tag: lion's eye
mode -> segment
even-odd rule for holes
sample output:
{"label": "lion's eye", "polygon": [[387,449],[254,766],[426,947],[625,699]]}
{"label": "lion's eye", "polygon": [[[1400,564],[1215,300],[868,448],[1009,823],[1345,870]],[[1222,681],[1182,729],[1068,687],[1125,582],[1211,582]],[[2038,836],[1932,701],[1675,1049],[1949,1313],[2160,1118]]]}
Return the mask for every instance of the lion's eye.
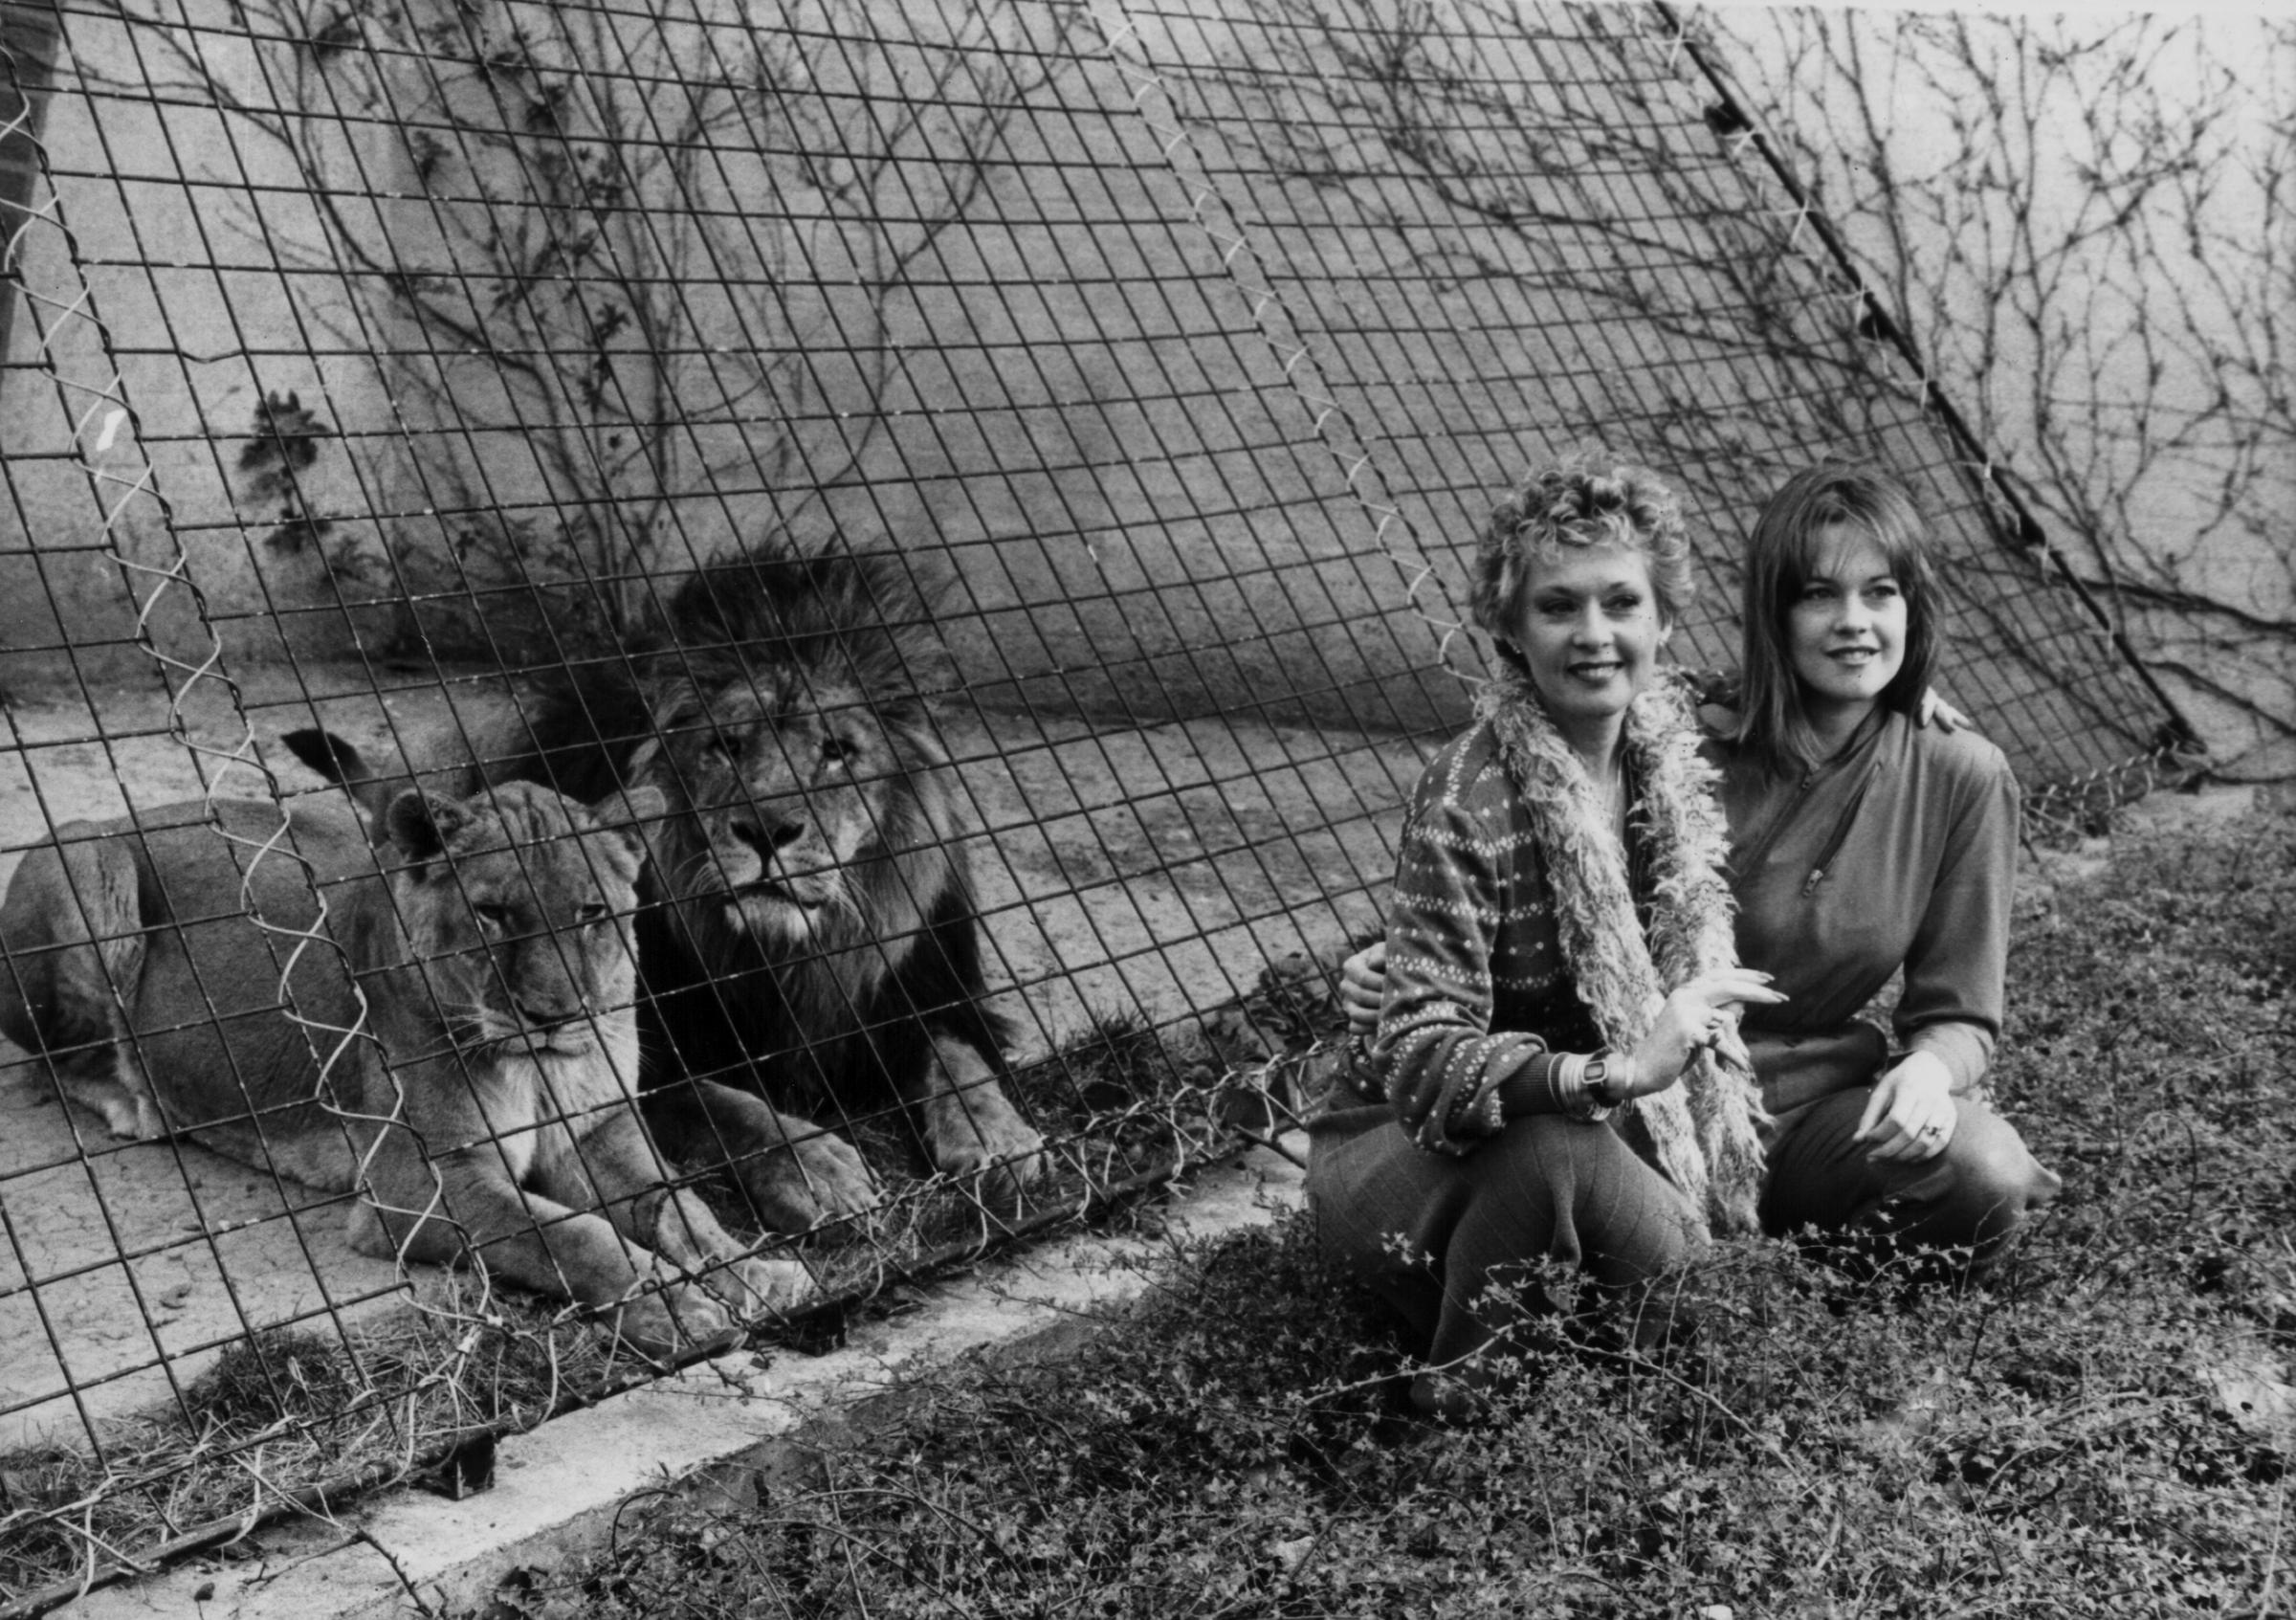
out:
{"label": "lion's eye", "polygon": [[593,925],[607,920],[610,914],[609,908],[602,903],[589,903],[579,907],[576,914],[579,922],[585,926]]}
{"label": "lion's eye", "polygon": [[497,903],[473,904],[472,912],[483,926],[497,930],[507,929],[511,921],[509,910]]}
{"label": "lion's eye", "polygon": [[741,751],[739,741],[726,733],[712,734],[705,743],[705,753],[712,758],[731,764],[738,762]]}
{"label": "lion's eye", "polygon": [[849,763],[858,755],[860,750],[858,745],[843,738],[829,737],[823,740],[821,746],[821,755],[825,764],[834,765]]}

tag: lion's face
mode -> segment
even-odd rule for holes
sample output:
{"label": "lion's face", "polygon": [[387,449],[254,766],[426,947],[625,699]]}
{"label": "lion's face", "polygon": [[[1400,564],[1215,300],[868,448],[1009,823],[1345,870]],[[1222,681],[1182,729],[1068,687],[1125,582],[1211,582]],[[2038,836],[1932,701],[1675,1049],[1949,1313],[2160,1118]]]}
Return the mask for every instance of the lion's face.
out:
{"label": "lion's face", "polygon": [[681,685],[657,704],[659,740],[634,762],[633,777],[661,790],[672,808],[654,840],[655,879],[670,900],[711,931],[727,930],[769,948],[840,943],[867,923],[871,891],[886,876],[873,868],[935,832],[920,804],[915,771],[938,760],[938,748],[922,731],[886,723],[863,702],[855,687],[792,670],[756,673],[704,694]]}
{"label": "lion's face", "polygon": [[461,801],[409,790],[389,806],[386,828],[408,862],[392,885],[399,917],[453,1047],[478,1054],[577,1057],[634,1040],[634,944],[630,929],[640,858],[631,821],[660,813],[659,795],[636,791],[592,811],[544,788],[513,783]]}

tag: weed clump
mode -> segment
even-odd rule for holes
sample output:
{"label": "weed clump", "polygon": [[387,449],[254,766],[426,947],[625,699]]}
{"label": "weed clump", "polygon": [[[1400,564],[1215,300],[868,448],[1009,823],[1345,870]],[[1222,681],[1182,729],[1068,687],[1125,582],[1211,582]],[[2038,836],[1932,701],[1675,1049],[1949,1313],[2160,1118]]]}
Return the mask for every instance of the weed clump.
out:
{"label": "weed clump", "polygon": [[186,1404],[210,1436],[244,1436],[288,1423],[307,1427],[328,1424],[344,1413],[359,1400],[365,1385],[341,1341],[303,1329],[280,1328],[256,1333],[230,1346],[186,1391]]}

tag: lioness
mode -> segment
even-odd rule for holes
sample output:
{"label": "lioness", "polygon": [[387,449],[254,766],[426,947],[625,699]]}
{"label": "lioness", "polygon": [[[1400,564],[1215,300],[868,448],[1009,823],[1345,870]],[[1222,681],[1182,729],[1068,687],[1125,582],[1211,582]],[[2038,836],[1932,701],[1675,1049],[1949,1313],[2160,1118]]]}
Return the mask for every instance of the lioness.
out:
{"label": "lioness", "polygon": [[[925,694],[937,654],[925,631],[929,610],[899,559],[880,553],[801,554],[775,541],[688,577],[669,600],[662,632],[638,648],[547,679],[516,735],[481,751],[488,778],[541,780],[584,799],[624,788],[660,790],[670,813],[650,828],[640,922],[641,1035],[651,1117],[666,1146],[684,1157],[733,1160],[760,1214],[787,1231],[873,1206],[877,1180],[850,1143],[785,1109],[826,1103],[851,1117],[888,1081],[910,1104],[930,1162],[942,1171],[983,1174],[989,1195],[1008,1202],[1040,1171],[1042,1140],[1001,1090],[1003,1024],[986,1007],[979,921],[960,847],[960,814]],[[307,763],[380,803],[395,785],[326,732],[301,732],[283,740]]]}
{"label": "lioness", "polygon": [[[639,1295],[658,1273],[701,1273],[743,1315],[793,1302],[810,1284],[799,1263],[750,1259],[695,1196],[673,1188],[637,1115],[632,913],[639,854],[632,821],[661,813],[661,796],[644,788],[590,810],[545,788],[519,783],[461,799],[408,790],[385,808],[388,875],[348,804],[221,802],[184,805],[113,822],[70,824],[26,856],[0,905],[0,1032],[46,1059],[61,1089],[127,1138],[185,1132],[229,1155],[330,1191],[358,1190],[347,1236],[362,1253],[442,1262],[473,1256],[493,1275],[543,1293],[610,1309],[620,1337],[650,1357],[726,1332],[727,1311],[689,1280]],[[289,1014],[281,1010],[280,970],[301,931],[317,929],[293,960]],[[369,1038],[352,1036],[364,993]]]}

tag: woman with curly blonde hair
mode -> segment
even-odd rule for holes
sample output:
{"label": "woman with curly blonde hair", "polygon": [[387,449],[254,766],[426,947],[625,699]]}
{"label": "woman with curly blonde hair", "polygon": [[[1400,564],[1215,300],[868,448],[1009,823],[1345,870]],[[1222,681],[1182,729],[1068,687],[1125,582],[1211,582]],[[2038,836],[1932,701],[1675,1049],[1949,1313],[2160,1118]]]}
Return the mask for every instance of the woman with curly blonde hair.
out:
{"label": "woman with curly blonde hair", "polygon": [[[1438,1368],[1466,1363],[1509,1324],[1505,1284],[1543,1258],[1582,1265],[1600,1285],[1625,1291],[1693,1254],[1709,1230],[1753,1230],[1762,1164],[1755,1080],[1729,1025],[1734,1010],[1780,998],[1733,956],[1723,825],[1691,708],[1677,683],[1656,679],[1658,655],[1689,596],[1689,544],[1675,497],[1645,469],[1593,459],[1536,474],[1493,513],[1477,548],[1472,611],[1499,655],[1471,726],[1432,760],[1412,796],[1388,921],[1383,1000],[1373,1064],[1350,1073],[1360,1086],[1314,1123],[1308,1187],[1326,1253],[1368,1280],[1424,1339]],[[1447,1400],[1443,1380],[1422,1376],[1413,1396],[1431,1409]]]}
{"label": "woman with curly blonde hair", "polygon": [[[1999,750],[1972,734],[1915,724],[1939,655],[1939,607],[1927,526],[1904,486],[1872,467],[1828,462],[1791,478],[1764,509],[1750,543],[1744,582],[1744,681],[1740,704],[1708,743],[1730,832],[1726,860],[1738,955],[1767,988],[1721,1006],[1716,1051],[1746,1055],[1757,1080],[1762,1140],[1753,1211],[1765,1232],[1878,1227],[1904,1242],[1963,1251],[1973,1273],[1989,1266],[2027,1216],[2054,1199],[2061,1185],[1984,1099],[1981,1084],[2000,1025],[2017,836],[2017,785]],[[1399,1102],[1410,1085],[1397,1038],[1421,996],[1414,948],[1393,921],[1409,916],[1402,872],[1387,943],[1347,964],[1344,999],[1358,1029],[1378,1028],[1374,1057]],[[1440,1221],[1421,1221],[1434,1264],[1413,1285],[1470,1300],[1498,1272],[1505,1237],[1484,1236],[1464,1265],[1446,1263],[1457,1241]],[[1329,1174],[1316,1204],[1336,1254],[1361,1254],[1355,1215],[1336,1215]],[[1670,1247],[1653,1241],[1623,1257],[1645,1272],[1694,1254],[1693,1232]],[[1860,1015],[1901,968],[1904,983],[1887,1031]],[[1546,1225],[1518,1224],[1512,1257],[1554,1251]],[[1474,1333],[1453,1326],[1433,1341],[1437,1362],[1475,1347]],[[1413,1234],[1390,1206],[1369,1219]]]}

